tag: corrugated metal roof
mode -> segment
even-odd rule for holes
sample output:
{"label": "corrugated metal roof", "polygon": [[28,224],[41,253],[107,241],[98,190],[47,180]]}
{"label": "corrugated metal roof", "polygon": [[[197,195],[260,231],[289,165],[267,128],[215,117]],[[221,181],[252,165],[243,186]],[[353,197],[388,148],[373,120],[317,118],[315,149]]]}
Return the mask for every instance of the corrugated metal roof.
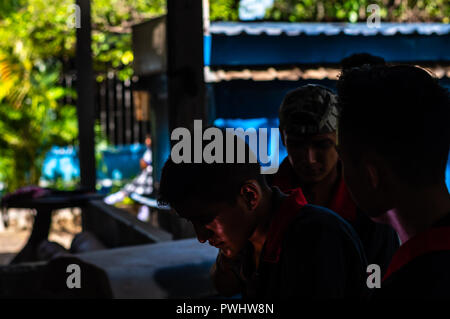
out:
{"label": "corrugated metal roof", "polygon": [[[217,70],[211,70],[208,66],[205,69],[205,81],[211,83],[234,80],[270,81],[277,80],[285,81],[312,80],[321,80],[325,79],[336,80],[341,72],[341,69],[328,67],[310,68],[300,68],[296,67],[287,69],[277,69],[273,67],[261,70],[241,69],[243,70],[225,70],[221,69]],[[440,79],[445,77],[450,78],[450,66],[434,66],[432,67],[423,67],[436,77]]]}
{"label": "corrugated metal roof", "polygon": [[294,36],[303,35],[314,36],[323,35],[332,36],[341,34],[348,35],[356,35],[371,36],[379,34],[389,36],[400,34],[405,35],[413,34],[430,35],[434,34],[439,35],[446,35],[450,33],[450,24],[434,23],[381,23],[379,27],[370,27],[365,23],[302,23],[256,22],[248,23],[226,22],[213,22],[210,26],[210,30],[211,34],[216,35],[225,34],[223,35],[234,36],[243,34],[250,35],[265,35],[276,36],[281,35]]}

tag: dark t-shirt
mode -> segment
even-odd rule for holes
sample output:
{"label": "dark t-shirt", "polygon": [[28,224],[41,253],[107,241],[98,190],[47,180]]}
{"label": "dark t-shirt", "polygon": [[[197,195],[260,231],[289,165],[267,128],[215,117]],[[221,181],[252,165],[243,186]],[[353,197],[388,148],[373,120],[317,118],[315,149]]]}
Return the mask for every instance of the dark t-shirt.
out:
{"label": "dark t-shirt", "polygon": [[423,232],[418,234],[403,244],[395,254],[381,285],[381,289],[376,289],[373,294],[373,299],[399,299],[406,298],[410,299],[441,298],[450,298],[450,212],[446,217],[442,219],[431,228]]}
{"label": "dark t-shirt", "polygon": [[253,247],[250,242],[237,259],[233,268],[241,283],[243,298],[265,298],[270,299],[302,297],[307,298],[362,298],[366,292],[365,288],[366,266],[364,253],[358,237],[350,225],[339,216],[327,209],[311,205],[305,205],[304,197],[300,190],[294,191],[288,197],[276,188],[272,188],[279,204],[271,222],[269,232],[262,250],[259,267],[255,269],[253,258]]}
{"label": "dark t-shirt", "polygon": [[[376,264],[380,266],[382,274],[385,273],[392,258],[399,245],[399,240],[397,235],[393,229],[388,225],[373,222],[368,216],[357,207],[350,195],[341,174],[331,202],[326,207],[330,209],[346,220],[356,231],[360,238],[364,248],[368,264]],[[299,188],[301,184],[287,157],[281,164],[277,173],[268,179],[269,184],[279,187],[281,191],[288,192],[293,189]],[[339,164],[339,171],[341,170]]]}

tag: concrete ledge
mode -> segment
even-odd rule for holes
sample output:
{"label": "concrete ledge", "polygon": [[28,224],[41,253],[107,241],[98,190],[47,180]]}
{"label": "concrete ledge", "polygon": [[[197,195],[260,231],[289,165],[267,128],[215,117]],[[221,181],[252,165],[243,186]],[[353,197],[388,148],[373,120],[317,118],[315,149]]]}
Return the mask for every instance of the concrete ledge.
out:
{"label": "concrete ledge", "polygon": [[196,239],[188,239],[184,240],[173,241],[148,245],[110,249],[80,254],[76,256],[84,261],[95,265],[103,269],[107,275],[115,298],[149,298],[153,299],[166,298],[200,298],[211,297],[217,294],[210,279],[210,269],[216,258],[218,249],[209,245],[201,244]]}
{"label": "concrete ledge", "polygon": [[109,248],[147,244],[168,241],[172,239],[172,235],[164,230],[155,227],[139,220],[127,212],[105,203],[101,200],[95,200],[89,202],[86,208],[83,212],[82,220],[83,226],[83,231],[89,231],[95,234],[100,240],[104,244]]}

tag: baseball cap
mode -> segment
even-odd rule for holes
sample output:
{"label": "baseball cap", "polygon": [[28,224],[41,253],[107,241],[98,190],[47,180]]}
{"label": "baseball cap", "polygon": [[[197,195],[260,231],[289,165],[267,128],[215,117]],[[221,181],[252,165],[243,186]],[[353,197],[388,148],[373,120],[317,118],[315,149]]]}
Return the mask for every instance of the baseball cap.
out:
{"label": "baseball cap", "polygon": [[328,133],[333,132],[337,130],[337,119],[338,115],[337,100],[337,96],[329,89],[320,85],[308,84],[289,92],[285,97],[282,103],[279,111],[280,129],[285,130],[291,134],[302,135],[308,135]]}

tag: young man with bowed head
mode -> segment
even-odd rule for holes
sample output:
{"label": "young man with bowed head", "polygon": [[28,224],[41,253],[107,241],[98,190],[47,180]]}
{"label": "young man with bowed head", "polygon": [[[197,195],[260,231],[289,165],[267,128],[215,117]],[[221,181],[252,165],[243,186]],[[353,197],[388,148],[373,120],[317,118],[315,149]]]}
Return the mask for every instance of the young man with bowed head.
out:
{"label": "young man with bowed head", "polygon": [[[208,163],[176,163],[170,157],[163,168],[160,186],[160,203],[169,204],[180,215],[193,223],[198,239],[202,243],[208,242],[219,249],[218,257],[212,271],[212,278],[218,292],[225,296],[231,296],[241,293],[244,298],[360,298],[365,292],[366,265],[364,253],[358,238],[353,229],[340,217],[327,209],[307,204],[301,190],[297,190],[287,195],[275,188],[269,187],[260,171],[259,163],[250,161],[252,154],[245,141],[245,163],[237,163],[237,149],[223,147],[223,157],[228,161]],[[236,145],[238,137],[233,135]],[[311,240],[313,233],[315,240]]]}

